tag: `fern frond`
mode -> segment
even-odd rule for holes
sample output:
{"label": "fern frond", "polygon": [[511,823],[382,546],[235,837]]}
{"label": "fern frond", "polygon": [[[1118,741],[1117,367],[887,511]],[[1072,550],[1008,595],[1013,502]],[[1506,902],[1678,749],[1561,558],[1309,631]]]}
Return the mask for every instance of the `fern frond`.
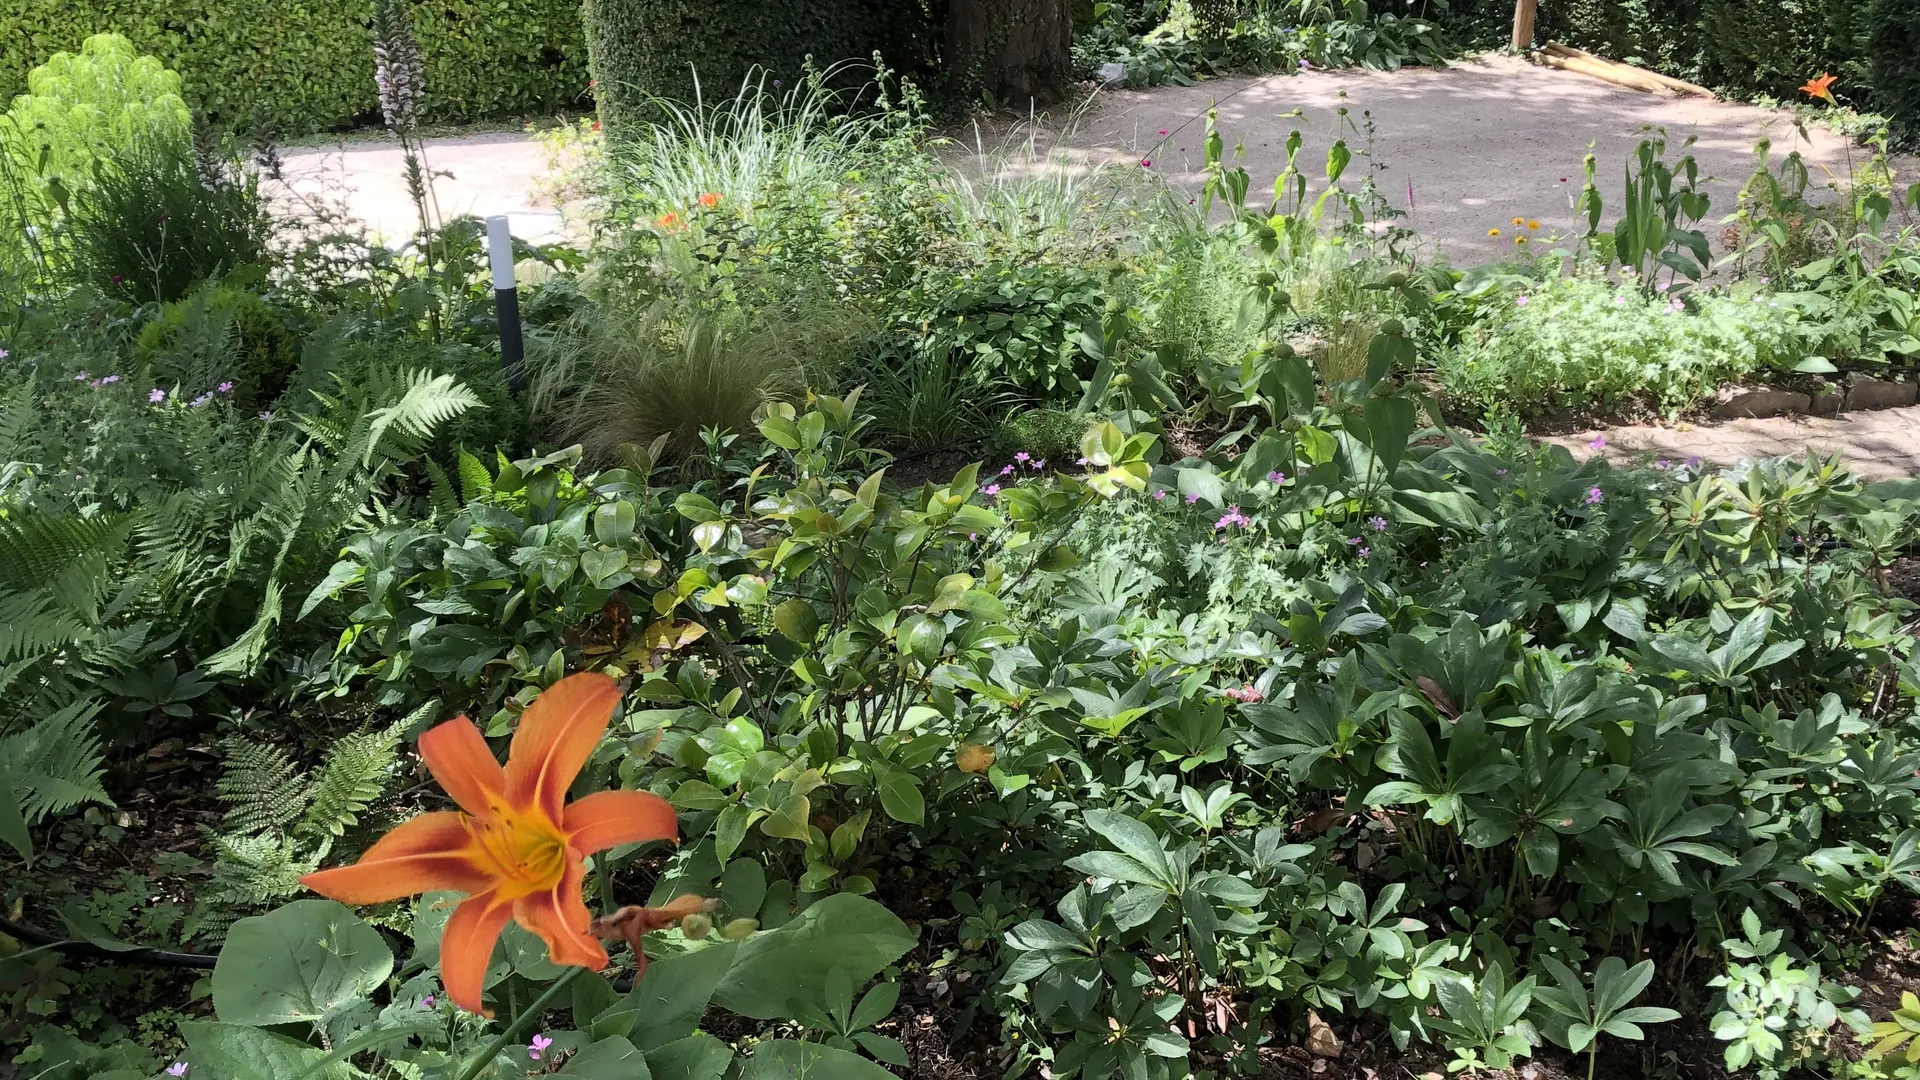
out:
{"label": "fern frond", "polygon": [[14,777],[15,791],[28,822],[33,823],[88,802],[113,803],[100,783],[103,755],[94,720],[101,704],[85,698],[71,702],[24,730],[0,738],[0,756]]}
{"label": "fern frond", "polygon": [[486,498],[492,494],[494,478],[481,461],[474,455],[463,449],[458,452],[457,464],[463,502],[470,503]]}
{"label": "fern frond", "polygon": [[318,860],[301,857],[290,840],[270,834],[215,836],[213,842],[215,853],[215,872],[211,892],[215,900],[234,905],[264,905],[301,891],[300,877],[318,867]]}
{"label": "fern frond", "polygon": [[363,464],[370,466],[390,431],[421,440],[430,438],[439,427],[471,409],[485,407],[479,396],[449,375],[435,375],[423,370],[414,372],[405,393],[393,404],[370,412]]}
{"label": "fern frond", "polygon": [[230,644],[205,660],[200,666],[204,672],[216,674],[250,674],[266,654],[274,631],[282,615],[283,601],[283,590],[279,580],[269,580],[259,609],[252,625]]}
{"label": "fern frond", "polygon": [[282,749],[237,737],[227,740],[225,769],[215,788],[216,797],[230,806],[223,820],[229,836],[268,833],[280,834],[301,818],[312,800],[312,788],[295,762]]}
{"label": "fern frond", "polygon": [[429,496],[435,518],[442,519],[454,516],[461,508],[461,501],[444,469],[430,457],[421,461],[429,479]]}
{"label": "fern frond", "polygon": [[346,829],[358,823],[359,815],[382,794],[396,767],[399,744],[410,718],[383,728],[343,736],[329,750],[324,764],[315,775],[312,787],[312,800],[295,832],[298,836],[334,838],[343,835]]}

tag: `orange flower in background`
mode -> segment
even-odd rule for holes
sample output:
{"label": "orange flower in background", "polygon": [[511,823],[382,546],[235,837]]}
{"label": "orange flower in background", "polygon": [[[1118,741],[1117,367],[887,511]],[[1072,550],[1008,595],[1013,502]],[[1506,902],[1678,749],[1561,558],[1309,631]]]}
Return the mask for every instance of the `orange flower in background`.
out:
{"label": "orange flower in background", "polygon": [[1814,98],[1826,101],[1830,105],[1836,104],[1834,97],[1830,89],[1831,85],[1836,81],[1836,77],[1828,73],[1824,73],[1818,77],[1810,80],[1800,88],[1805,93]]}
{"label": "orange flower in background", "polygon": [[503,770],[477,728],[463,715],[422,734],[418,746],[428,768],[460,810],[425,813],[388,832],[353,865],[308,873],[301,882],[316,893],[349,904],[375,904],[444,888],[469,894],[454,910],[441,939],[441,977],[449,997],[463,1009],[488,1015],[482,1005],[483,981],[496,941],[510,918],[545,940],[553,963],[602,970],[609,958],[589,931],[593,920],[582,899],[583,857],[625,843],[678,838],[674,809],[660,797],[639,791],[603,791],[566,804],[566,791],[601,740],[621,693],[612,678],[581,672],[550,686],[523,712]]}
{"label": "orange flower in background", "polygon": [[721,200],[721,196],[717,193],[710,192],[702,194],[698,197],[697,201],[700,206],[704,208],[712,208],[718,205]]}
{"label": "orange flower in background", "polygon": [[655,222],[656,226],[664,230],[673,230],[679,227],[682,219],[679,213],[670,211],[657,218]]}

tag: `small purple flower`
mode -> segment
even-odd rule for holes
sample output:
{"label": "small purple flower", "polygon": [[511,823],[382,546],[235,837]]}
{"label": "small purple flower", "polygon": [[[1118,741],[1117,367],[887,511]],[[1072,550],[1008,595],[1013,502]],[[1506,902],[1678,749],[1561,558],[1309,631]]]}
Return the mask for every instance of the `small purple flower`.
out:
{"label": "small purple flower", "polygon": [[552,1045],[553,1039],[547,1036],[536,1034],[530,1041],[528,1053],[530,1059],[534,1061],[541,1061],[543,1052]]}
{"label": "small purple flower", "polygon": [[1004,476],[1009,476],[1013,474],[1015,470],[1015,466],[1010,464],[1003,467],[1000,471],[999,475]]}
{"label": "small purple flower", "polygon": [[1624,296],[1616,294],[1613,298],[1612,302],[1614,306],[1623,306],[1626,304],[1626,300]]}
{"label": "small purple flower", "polygon": [[212,400],[213,394],[209,392],[198,396],[190,401],[190,407],[199,408],[205,405]]}
{"label": "small purple flower", "polygon": [[1376,514],[1368,519],[1369,526],[1376,532],[1383,532],[1389,527],[1385,518]]}
{"label": "small purple flower", "polygon": [[1509,471],[1505,468],[1501,468],[1496,470],[1496,476],[1505,476]]}
{"label": "small purple flower", "polygon": [[1298,67],[1302,70],[1310,69],[1311,65],[1308,59],[1303,57],[1298,62]]}
{"label": "small purple flower", "polygon": [[1076,465],[1083,468],[1089,464],[1089,459],[1084,456],[1082,456],[1076,459]]}
{"label": "small purple flower", "polygon": [[1696,455],[1692,455],[1685,459],[1685,466],[1690,470],[1697,469],[1702,463],[1702,458]]}
{"label": "small purple flower", "polygon": [[168,1076],[179,1078],[187,1075],[190,1066],[185,1061],[176,1061],[167,1067],[165,1071]]}
{"label": "small purple flower", "polygon": [[1364,559],[1370,557],[1371,551],[1369,547],[1363,546],[1357,549],[1356,554],[1358,557]]}
{"label": "small purple flower", "polygon": [[1197,504],[1200,500],[1200,495],[1197,493],[1193,493],[1185,496],[1185,500],[1188,505],[1192,505]]}
{"label": "small purple flower", "polygon": [[420,1008],[431,1009],[436,1007],[437,1000],[435,995],[430,993],[423,998],[420,1003]]}
{"label": "small purple flower", "polygon": [[1152,163],[1151,159],[1145,159],[1143,158],[1140,163],[1141,168],[1152,168]]}
{"label": "small purple flower", "polygon": [[1356,546],[1363,543],[1363,537],[1348,537],[1345,542],[1350,546]]}
{"label": "small purple flower", "polygon": [[1665,458],[1657,458],[1654,463],[1655,469],[1664,470],[1670,468],[1671,462]]}
{"label": "small purple flower", "polygon": [[1032,468],[1037,471],[1044,470],[1046,466],[1046,462],[1045,459],[1038,459],[1032,463]]}
{"label": "small purple flower", "polygon": [[10,356],[10,352],[4,348],[0,348],[0,360],[5,360]]}
{"label": "small purple flower", "polygon": [[968,538],[971,543],[978,540],[977,533],[970,533]]}
{"label": "small purple flower", "polygon": [[1598,435],[1588,443],[1590,448],[1597,451],[1604,449],[1607,444],[1606,436],[1602,435]]}
{"label": "small purple flower", "polygon": [[112,385],[122,380],[122,376],[118,374],[112,374],[100,380],[100,385]]}
{"label": "small purple flower", "polygon": [[166,400],[167,396],[167,391],[161,388],[155,388],[150,391],[148,399],[151,404],[158,404]]}
{"label": "small purple flower", "polygon": [[1265,478],[1270,482],[1277,484],[1283,483],[1286,479],[1285,474],[1279,470],[1269,471]]}
{"label": "small purple flower", "polygon": [[87,371],[83,371],[74,376],[74,381],[85,382],[89,380],[90,375]]}
{"label": "small purple flower", "polygon": [[1025,451],[1019,451],[1014,456],[1014,462],[1023,464],[1029,462],[1031,458],[1030,454]]}
{"label": "small purple flower", "polygon": [[990,484],[981,489],[983,495],[990,499],[994,498],[1001,490],[1001,485],[997,484]]}
{"label": "small purple flower", "polygon": [[232,381],[223,381],[216,386],[216,391],[221,394],[226,394],[232,392],[234,385]]}
{"label": "small purple flower", "polygon": [[265,421],[271,421],[274,417],[274,413],[270,409],[257,414],[258,419]]}
{"label": "small purple flower", "polygon": [[[1759,277],[1759,282],[1762,286],[1769,284],[1770,280],[1769,276],[1763,275]],[[4,358],[4,353],[0,353],[0,358]]]}
{"label": "small purple flower", "polygon": [[1164,501],[1167,493],[1164,489],[1154,491],[1152,498],[1156,501]]}
{"label": "small purple flower", "polygon": [[1526,294],[1521,294],[1515,298],[1515,306],[1520,307],[1525,307],[1530,302],[1530,298]]}
{"label": "small purple flower", "polygon": [[1585,502],[1589,505],[1595,505],[1600,504],[1603,500],[1604,496],[1601,488],[1594,486],[1589,489],[1585,498]]}

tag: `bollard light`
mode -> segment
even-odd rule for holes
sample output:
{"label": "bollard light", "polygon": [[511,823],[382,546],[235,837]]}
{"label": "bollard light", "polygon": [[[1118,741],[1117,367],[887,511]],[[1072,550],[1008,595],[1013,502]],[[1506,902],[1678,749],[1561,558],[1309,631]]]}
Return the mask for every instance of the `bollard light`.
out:
{"label": "bollard light", "polygon": [[519,313],[512,239],[507,215],[490,216],[486,222],[491,273],[496,305],[496,317],[501,350],[501,365],[507,385],[516,393],[524,389],[524,343]]}

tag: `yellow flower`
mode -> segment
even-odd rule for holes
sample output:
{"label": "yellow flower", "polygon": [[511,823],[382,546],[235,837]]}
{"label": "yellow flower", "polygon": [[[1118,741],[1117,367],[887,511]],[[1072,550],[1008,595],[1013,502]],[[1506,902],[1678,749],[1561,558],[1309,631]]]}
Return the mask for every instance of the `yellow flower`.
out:
{"label": "yellow flower", "polygon": [[1513,237],[1513,243],[1516,245],[1524,245],[1528,242],[1528,238],[1523,235]]}
{"label": "yellow flower", "polygon": [[1517,227],[1525,225],[1525,219],[1520,217],[1515,217],[1511,219],[1511,224]]}
{"label": "yellow flower", "polygon": [[1526,223],[1526,227],[1530,230],[1536,230],[1540,228],[1540,223],[1535,219],[1529,219]]}
{"label": "yellow flower", "polygon": [[1487,235],[1490,237],[1497,237],[1501,235],[1499,228],[1491,228],[1487,230]]}

